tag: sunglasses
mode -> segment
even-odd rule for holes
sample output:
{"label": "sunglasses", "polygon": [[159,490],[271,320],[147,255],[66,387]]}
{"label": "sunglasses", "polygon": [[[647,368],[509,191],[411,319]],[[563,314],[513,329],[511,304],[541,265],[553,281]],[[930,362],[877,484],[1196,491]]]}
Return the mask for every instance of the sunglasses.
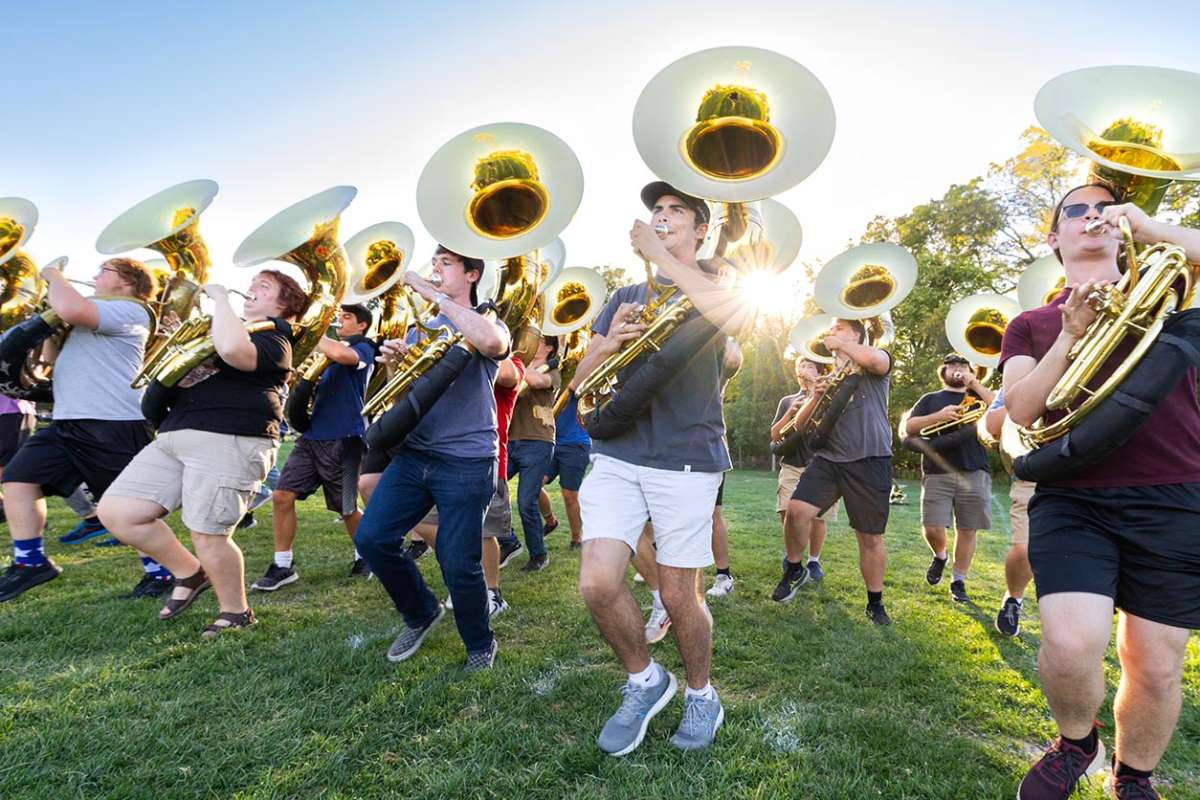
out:
{"label": "sunglasses", "polygon": [[1115,201],[1100,201],[1093,205],[1085,203],[1074,203],[1063,206],[1061,210],[1061,215],[1070,219],[1075,219],[1083,217],[1092,207],[1100,215],[1106,208],[1119,204]]}

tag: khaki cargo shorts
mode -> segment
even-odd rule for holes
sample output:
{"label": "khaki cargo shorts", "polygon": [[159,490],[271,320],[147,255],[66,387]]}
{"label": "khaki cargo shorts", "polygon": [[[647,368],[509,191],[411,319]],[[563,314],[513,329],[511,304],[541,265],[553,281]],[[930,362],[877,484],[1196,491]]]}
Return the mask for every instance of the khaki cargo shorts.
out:
{"label": "khaki cargo shorts", "polygon": [[1028,504],[1036,488],[1036,483],[1014,478],[1010,486],[1010,510],[1011,544],[1029,546],[1029,527]]}
{"label": "khaki cargo shorts", "polygon": [[[788,505],[801,476],[805,469],[786,464],[781,464],[778,477],[776,512],[781,513],[786,513]],[[837,502],[817,519],[828,522],[837,522]]]}

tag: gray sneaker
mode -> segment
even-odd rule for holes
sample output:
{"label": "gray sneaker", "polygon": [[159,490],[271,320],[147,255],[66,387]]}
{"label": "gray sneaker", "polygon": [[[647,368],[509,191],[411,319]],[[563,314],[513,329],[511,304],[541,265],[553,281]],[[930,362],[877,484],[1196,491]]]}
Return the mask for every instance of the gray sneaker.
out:
{"label": "gray sneaker", "polygon": [[684,750],[695,750],[707,748],[713,742],[717,729],[723,724],[724,710],[718,696],[711,700],[699,697],[685,695],[685,703],[684,714],[677,730],[670,740],[673,745]]}
{"label": "gray sneaker", "polygon": [[650,720],[670,702],[677,690],[677,679],[661,665],[659,679],[648,686],[636,686],[627,682],[621,689],[624,698],[619,709],[606,723],[597,740],[600,750],[614,756],[623,756],[637,748],[643,740]]}
{"label": "gray sneaker", "polygon": [[422,644],[424,639],[429,633],[445,615],[446,611],[445,607],[439,603],[435,616],[427,623],[419,628],[405,627],[394,641],[387,654],[387,660],[394,662],[399,662],[405,660],[415,654]]}
{"label": "gray sneaker", "polygon": [[486,650],[474,652],[468,652],[464,668],[469,673],[492,668],[494,665],[498,647],[497,641],[494,637],[491,644]]}

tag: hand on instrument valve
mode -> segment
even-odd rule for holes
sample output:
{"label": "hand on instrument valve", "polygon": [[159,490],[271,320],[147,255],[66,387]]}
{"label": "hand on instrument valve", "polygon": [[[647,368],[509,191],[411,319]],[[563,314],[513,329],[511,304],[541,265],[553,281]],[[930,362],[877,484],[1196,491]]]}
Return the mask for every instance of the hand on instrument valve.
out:
{"label": "hand on instrument valve", "polygon": [[830,386],[832,378],[828,375],[821,375],[816,381],[814,385],[813,394],[817,396],[823,395]]}
{"label": "hand on instrument valve", "polygon": [[933,413],[934,421],[938,423],[958,419],[961,413],[961,408],[959,404],[950,404]]}
{"label": "hand on instrument valve", "polygon": [[204,293],[214,300],[224,299],[228,300],[228,290],[223,285],[215,283],[210,283],[202,286],[201,289]]}
{"label": "hand on instrument valve", "polygon": [[436,303],[440,302],[441,289],[414,271],[410,270],[404,274],[403,281],[404,285],[411,287],[425,300]]}
{"label": "hand on instrument valve", "polygon": [[387,366],[394,366],[408,351],[409,347],[403,339],[385,339],[380,346],[380,354],[376,357],[376,361]]}
{"label": "hand on instrument valve", "polygon": [[644,221],[636,220],[630,232],[631,246],[641,257],[653,263],[660,264],[669,257],[669,253],[664,242],[655,231],[654,227]]}
{"label": "hand on instrument valve", "polygon": [[620,305],[614,314],[609,328],[608,335],[604,337],[603,346],[609,355],[618,352],[625,343],[640,336],[645,329],[645,325],[637,320],[636,315],[640,313],[643,307],[640,303],[627,302]]}
{"label": "hand on instrument valve", "polygon": [[831,334],[824,337],[823,342],[826,348],[831,354],[835,353],[839,350],[846,344],[854,343],[850,340]]}
{"label": "hand on instrument valve", "polygon": [[1162,237],[1155,233],[1157,223],[1139,207],[1131,203],[1109,206],[1103,209],[1100,216],[1109,224],[1109,229],[1116,238],[1121,238],[1119,223],[1120,217],[1125,217],[1128,222],[1135,241],[1142,243],[1158,242]]}
{"label": "hand on instrument valve", "polygon": [[52,266],[45,266],[40,271],[42,278],[49,282],[51,280],[55,278],[64,279],[64,277],[60,269]]}
{"label": "hand on instrument valve", "polygon": [[1111,282],[1105,281],[1087,281],[1073,288],[1061,308],[1063,322],[1062,329],[1065,334],[1076,340],[1080,338],[1095,319],[1097,313],[1096,309],[1092,304],[1095,299],[1093,295],[1102,294],[1101,290]]}

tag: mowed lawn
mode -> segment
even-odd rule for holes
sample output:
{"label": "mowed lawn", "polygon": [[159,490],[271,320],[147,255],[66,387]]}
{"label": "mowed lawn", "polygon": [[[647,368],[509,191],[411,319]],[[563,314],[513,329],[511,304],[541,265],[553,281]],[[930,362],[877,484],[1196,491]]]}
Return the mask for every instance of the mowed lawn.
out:
{"label": "mowed lawn", "polygon": [[[1007,497],[996,487],[996,531],[983,536],[969,588],[977,604],[961,607],[923,580],[929,557],[919,529],[919,486],[906,482],[909,505],[893,507],[886,597],[895,626],[879,630],[867,622],[854,542],[844,522],[833,526],[823,559],[828,578],[784,607],[770,602],[781,550],[772,473],[732,472],[725,495],[737,584],[733,596],[715,603],[714,681],[725,703],[727,719],[712,750],[699,754],[678,753],[667,741],[682,713],[678,699],[653,721],[643,746],[629,757],[614,760],[595,749],[594,737],[617,704],[624,675],[601,641],[576,591],[577,552],[567,550],[566,522],[549,537],[550,566],[540,575],[505,569],[504,594],[513,607],[496,621],[500,660],[490,673],[466,677],[460,669],[464,650],[449,618],[414,659],[396,666],[383,657],[400,623],[378,582],[348,579],[351,552],[343,531],[317,497],[303,504],[296,552],[301,581],[273,595],[252,594],[258,627],[202,643],[198,630],[217,613],[212,593],[174,622],[156,621],[157,601],[121,599],[138,578],[139,565],[131,550],[59,545],[53,539],[74,524],[68,509],[54,501],[47,536],[51,555],[65,570],[60,579],[0,607],[0,798],[614,798],[1012,798],[1021,774],[1055,732],[1037,678],[1038,617],[1032,602],[1019,639],[1003,640],[993,629],[1007,539]],[[1182,721],[1158,774],[1167,798],[1200,798],[1200,641],[1193,639],[1187,664]],[[259,526],[239,534],[251,580],[261,574],[272,552],[269,507],[259,512]],[[1111,699],[1118,675],[1115,655],[1109,650],[1110,704],[1102,711],[1103,737],[1112,744]],[[656,656],[683,678],[672,637],[653,647]],[[432,556],[420,566],[439,594],[445,594]],[[1094,779],[1082,796],[1102,798],[1101,782]],[[648,607],[650,594],[639,585],[636,596]]]}

